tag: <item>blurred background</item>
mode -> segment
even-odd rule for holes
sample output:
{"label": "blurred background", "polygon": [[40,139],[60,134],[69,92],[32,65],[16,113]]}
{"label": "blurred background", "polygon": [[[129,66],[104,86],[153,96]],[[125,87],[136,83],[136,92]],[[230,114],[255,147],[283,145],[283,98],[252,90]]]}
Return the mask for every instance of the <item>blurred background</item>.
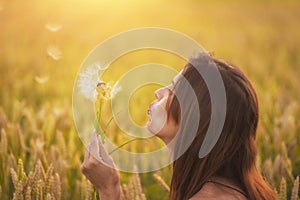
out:
{"label": "blurred background", "polygon": [[[0,159],[0,199],[23,199],[97,199],[98,197],[92,186],[79,172],[85,149],[79,138],[74,125],[72,113],[72,91],[79,68],[91,50],[106,39],[121,32],[136,28],[153,26],[172,29],[184,33],[197,41],[207,50],[213,52],[214,56],[231,62],[241,67],[252,82],[259,96],[260,108],[260,121],[257,139],[259,148],[258,167],[272,186],[278,193],[281,199],[297,199],[298,195],[300,167],[300,94],[299,86],[300,65],[300,28],[299,19],[300,1],[294,0],[255,0],[251,1],[243,0],[206,1],[188,0],[184,1],[156,0],[149,1],[127,0],[90,0],[84,1],[74,0],[30,1],[0,0]],[[124,199],[168,199],[167,186],[170,182],[171,166],[158,171],[139,175],[121,174],[124,195]],[[137,65],[150,62],[164,63],[179,71],[184,65],[184,61],[169,53],[150,50],[144,50],[131,53],[120,58],[112,65],[111,72],[106,74],[107,79],[116,80],[125,72]],[[143,125],[147,120],[146,109],[154,98],[153,91],[159,87],[155,85],[138,89],[131,99],[130,108],[131,117],[138,124]],[[108,136],[118,143],[125,140],[113,123],[108,132]],[[124,147],[133,151],[143,151],[145,145],[141,142],[134,142]],[[148,150],[162,144],[155,139],[148,144]]]}

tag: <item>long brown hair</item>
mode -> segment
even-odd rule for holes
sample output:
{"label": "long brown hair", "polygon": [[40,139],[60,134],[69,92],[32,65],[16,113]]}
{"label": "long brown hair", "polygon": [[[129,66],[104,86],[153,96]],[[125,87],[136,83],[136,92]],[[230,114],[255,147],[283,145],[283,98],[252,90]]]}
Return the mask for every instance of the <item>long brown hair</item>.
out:
{"label": "long brown hair", "polygon": [[[196,95],[201,113],[201,119],[195,123],[199,123],[194,139],[184,152],[173,164],[173,174],[171,184],[170,198],[173,200],[180,200],[189,199],[199,191],[208,180],[215,176],[219,176],[234,181],[246,194],[249,199],[263,199],[268,200],[277,199],[276,194],[266,182],[255,166],[255,161],[257,153],[256,138],[256,133],[259,117],[258,100],[254,89],[252,85],[239,68],[217,59],[211,58],[220,73],[224,83],[227,103],[227,109],[225,121],[222,132],[217,142],[208,155],[200,159],[198,155],[211,119],[211,104],[209,92],[204,80],[198,72],[196,68],[190,63],[186,65],[182,73],[183,77],[187,80],[192,87]],[[175,95],[170,102],[168,112],[169,116],[182,126],[188,126],[195,122],[192,119],[184,120],[184,112],[193,110],[195,105],[192,103],[185,102],[181,105],[180,98],[184,101],[184,96],[188,95],[181,86],[181,81],[179,80],[175,87],[174,91]],[[174,154],[180,151],[187,135],[190,134],[182,128],[177,134],[176,144],[173,148]]]}

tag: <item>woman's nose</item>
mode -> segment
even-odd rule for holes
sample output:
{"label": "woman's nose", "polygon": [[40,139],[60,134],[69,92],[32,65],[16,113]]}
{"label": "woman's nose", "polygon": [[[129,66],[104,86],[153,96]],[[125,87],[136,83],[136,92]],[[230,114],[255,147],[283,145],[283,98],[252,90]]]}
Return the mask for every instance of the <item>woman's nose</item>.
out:
{"label": "woman's nose", "polygon": [[162,95],[161,96],[162,93],[162,89],[164,88],[161,88],[157,90],[154,92],[156,98],[159,99],[160,99]]}
{"label": "woman's nose", "polygon": [[154,93],[156,98],[159,100],[160,99],[164,96],[166,89],[164,86],[163,88],[161,88],[155,91],[155,93]]}

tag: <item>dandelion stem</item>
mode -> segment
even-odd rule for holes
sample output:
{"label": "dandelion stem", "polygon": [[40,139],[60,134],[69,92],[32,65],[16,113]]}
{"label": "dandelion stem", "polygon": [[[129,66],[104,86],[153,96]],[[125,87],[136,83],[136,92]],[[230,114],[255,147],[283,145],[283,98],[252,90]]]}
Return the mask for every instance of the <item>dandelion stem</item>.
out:
{"label": "dandelion stem", "polygon": [[147,142],[147,139],[143,138],[136,138],[129,140],[117,147],[110,152],[109,151],[109,155],[110,155],[122,147],[134,141],[139,140],[146,140]]}
{"label": "dandelion stem", "polygon": [[109,120],[105,127],[105,132],[106,130],[114,118],[113,115]]}
{"label": "dandelion stem", "polygon": [[101,142],[104,143],[105,137],[106,129],[102,132],[101,133],[100,131],[100,127],[101,127],[100,123],[102,110],[102,102],[103,104],[102,100],[103,101],[100,97],[99,101],[99,105],[97,106],[99,106],[97,114],[97,118],[98,128],[97,132],[99,133],[100,132],[100,133],[101,138]]}

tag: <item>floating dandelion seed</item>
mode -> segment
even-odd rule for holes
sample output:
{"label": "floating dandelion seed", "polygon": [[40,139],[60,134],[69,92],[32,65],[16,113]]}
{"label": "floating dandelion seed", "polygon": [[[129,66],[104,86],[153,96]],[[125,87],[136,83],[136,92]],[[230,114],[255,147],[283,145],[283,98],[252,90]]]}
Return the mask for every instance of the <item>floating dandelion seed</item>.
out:
{"label": "floating dandelion seed", "polygon": [[38,138],[35,142],[36,148],[38,149],[42,149],[45,144],[46,143],[40,140]]}
{"label": "floating dandelion seed", "polygon": [[62,53],[60,49],[55,45],[51,45],[49,46],[48,46],[47,50],[47,54],[53,59],[57,61],[61,59],[62,55]]}
{"label": "floating dandelion seed", "polygon": [[35,76],[35,81],[40,84],[42,84],[46,83],[49,79],[49,77],[47,76]]}
{"label": "floating dandelion seed", "polygon": [[47,23],[45,26],[45,28],[51,32],[55,32],[59,31],[62,27],[62,25],[54,23]]}

